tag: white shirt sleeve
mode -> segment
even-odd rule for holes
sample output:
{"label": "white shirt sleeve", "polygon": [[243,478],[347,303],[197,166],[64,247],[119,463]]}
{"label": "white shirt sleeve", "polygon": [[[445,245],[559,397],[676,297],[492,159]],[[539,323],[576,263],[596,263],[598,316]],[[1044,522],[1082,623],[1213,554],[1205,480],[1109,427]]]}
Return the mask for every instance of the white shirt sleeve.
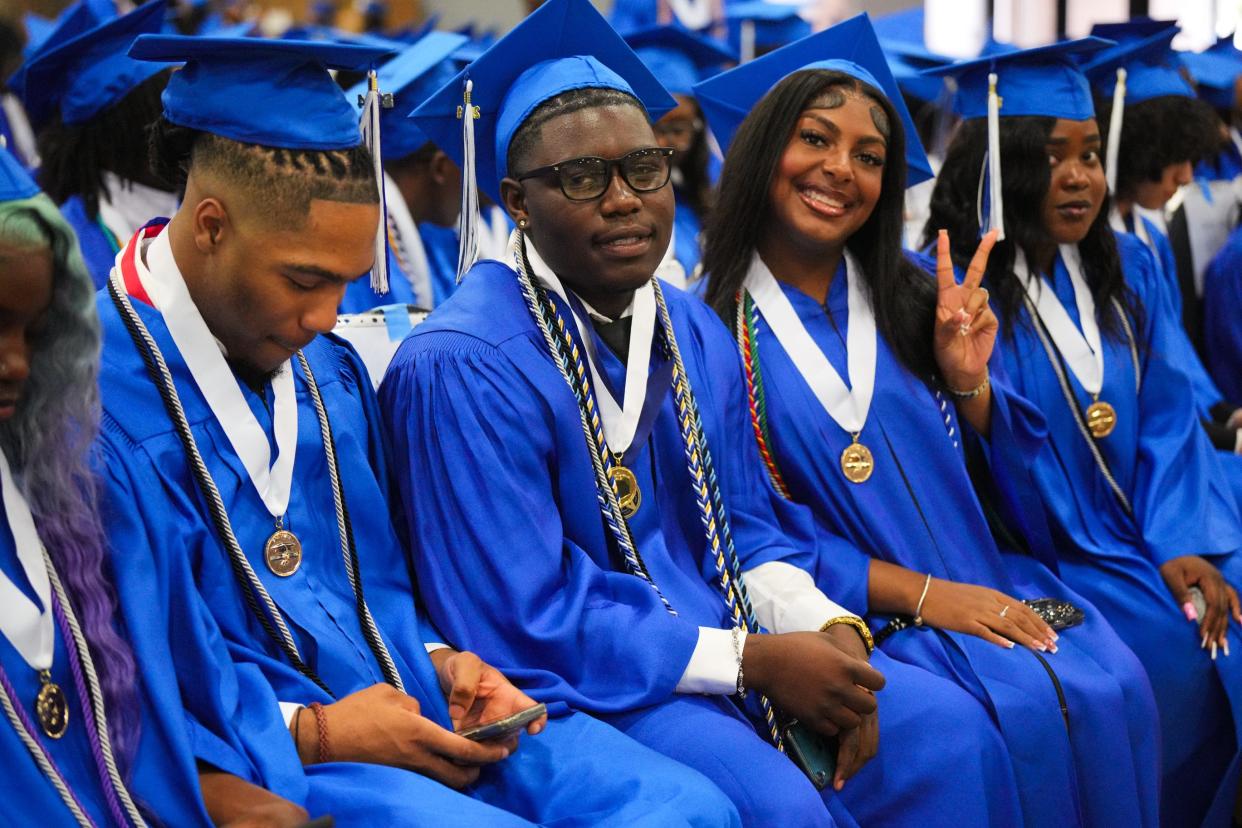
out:
{"label": "white shirt sleeve", "polygon": [[279,706],[281,711],[286,728],[291,727],[294,716],[298,710],[304,708],[301,704],[286,702],[279,702]]}
{"label": "white shirt sleeve", "polygon": [[739,630],[738,649],[734,647],[732,629],[723,629],[708,627],[699,627],[698,641],[685,670],[676,687],[677,693],[712,695],[733,695],[736,691],[739,666],[737,653],[744,648],[746,631]]}
{"label": "white shirt sleeve", "polygon": [[831,600],[816,587],[809,573],[788,563],[772,561],[747,570],[743,574],[753,610],[760,625],[767,630],[776,633],[804,631],[818,631],[831,618],[856,615]]}
{"label": "white shirt sleeve", "polygon": [[426,652],[429,654],[442,649],[450,649],[449,645],[442,643],[436,642],[434,643],[426,643],[424,644]]}

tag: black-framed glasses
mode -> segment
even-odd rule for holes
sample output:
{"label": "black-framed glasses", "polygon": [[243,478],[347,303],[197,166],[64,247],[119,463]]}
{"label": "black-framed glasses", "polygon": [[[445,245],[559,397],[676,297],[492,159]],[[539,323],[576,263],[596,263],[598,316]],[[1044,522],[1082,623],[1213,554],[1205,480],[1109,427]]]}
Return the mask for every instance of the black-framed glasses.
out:
{"label": "black-framed glasses", "polygon": [[588,201],[602,196],[611,184],[614,168],[619,170],[623,179],[633,191],[643,193],[656,191],[665,186],[670,179],[673,148],[651,147],[635,150],[619,158],[582,157],[535,169],[516,177],[518,181],[536,177],[556,176],[561,190],[567,199],[574,201]]}

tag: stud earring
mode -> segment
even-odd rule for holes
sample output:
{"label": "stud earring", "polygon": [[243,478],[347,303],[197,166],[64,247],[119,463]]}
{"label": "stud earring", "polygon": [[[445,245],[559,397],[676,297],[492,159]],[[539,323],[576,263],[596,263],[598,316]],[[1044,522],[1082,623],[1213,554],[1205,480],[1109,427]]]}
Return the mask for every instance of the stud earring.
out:
{"label": "stud earring", "polygon": [[517,224],[519,228],[523,230],[527,228],[529,223],[528,220],[523,218],[518,220]]}

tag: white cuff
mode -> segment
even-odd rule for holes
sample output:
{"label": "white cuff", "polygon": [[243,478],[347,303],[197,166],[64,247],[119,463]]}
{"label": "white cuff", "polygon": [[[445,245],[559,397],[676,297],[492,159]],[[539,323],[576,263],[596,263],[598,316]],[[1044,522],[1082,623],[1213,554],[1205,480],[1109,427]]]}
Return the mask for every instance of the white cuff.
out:
{"label": "white cuff", "polygon": [[438,642],[433,643],[426,643],[424,644],[426,652],[429,654],[442,649],[451,649],[450,645]]}
{"label": "white cuff", "polygon": [[1242,428],[1239,428],[1236,433],[1234,453],[1242,456]]}
{"label": "white cuff", "polygon": [[744,629],[739,630],[738,646],[735,650],[732,629],[722,629],[707,627],[699,627],[698,641],[685,670],[676,687],[677,692],[686,694],[729,695],[736,693],[739,668],[738,653],[743,650],[747,633]]}
{"label": "white cuff", "polygon": [[771,633],[783,633],[801,631],[819,631],[825,622],[832,618],[856,615],[831,600],[817,588],[809,573],[786,562],[772,561],[760,565],[743,573],[753,609],[760,625]]}
{"label": "white cuff", "polygon": [[304,706],[300,704],[287,702],[278,702],[286,728],[291,727],[294,716],[298,710],[303,708]]}

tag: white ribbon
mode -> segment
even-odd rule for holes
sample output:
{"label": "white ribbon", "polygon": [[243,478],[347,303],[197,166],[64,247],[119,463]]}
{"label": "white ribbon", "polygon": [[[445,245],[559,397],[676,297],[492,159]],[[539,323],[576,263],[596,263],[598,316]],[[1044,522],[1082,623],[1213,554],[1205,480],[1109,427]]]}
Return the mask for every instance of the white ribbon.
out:
{"label": "white ribbon", "polygon": [[[648,281],[635,291],[630,310],[632,314],[631,332],[626,362],[626,375],[623,401],[620,405],[611,394],[598,366],[600,361],[589,326],[590,322],[573,314],[580,338],[586,350],[594,388],[609,449],[615,453],[624,453],[632,443],[646,398],[647,384],[656,318],[656,305],[653,285]],[[526,249],[531,274],[568,303],[568,296],[562,283],[541,258],[528,238]],[[519,235],[515,230],[510,239],[511,266],[516,270],[519,251]]]}
{"label": "white ribbon", "polygon": [[1059,251],[1070,277],[1081,324],[1081,330],[1076,326],[1046,278],[1032,275],[1022,249],[1017,249],[1013,271],[1030,299],[1056,347],[1085,391],[1093,396],[1100,394],[1104,376],[1104,356],[1093,297],[1082,271],[1081,257],[1076,245],[1060,245]]}
{"label": "white ribbon", "polygon": [[290,497],[298,430],[297,406],[292,367],[288,360],[281,366],[272,381],[274,397],[273,420],[278,455],[273,464],[268,436],[248,405],[233,372],[192,299],[172,254],[169,233],[165,229],[149,243],[145,257],[136,255],[134,261],[139,280],[162,317],[182,358],[271,515],[278,519],[285,515]]}
{"label": "white ribbon", "polygon": [[55,642],[50,581],[43,558],[42,547],[28,503],[16,485],[7,456],[0,450],[0,484],[3,488],[3,503],[15,544],[19,563],[43,608],[42,612],[4,572],[0,570],[0,630],[31,668],[38,671],[51,669]]}
{"label": "white ribbon", "polygon": [[840,427],[852,435],[860,433],[865,425],[874,390],[877,355],[877,339],[874,314],[864,290],[861,268],[851,254],[845,251],[848,300],[847,367],[850,384],[849,388],[806,329],[790,301],[760,256],[755,253],[744,285],[780,344],[823,408]]}

